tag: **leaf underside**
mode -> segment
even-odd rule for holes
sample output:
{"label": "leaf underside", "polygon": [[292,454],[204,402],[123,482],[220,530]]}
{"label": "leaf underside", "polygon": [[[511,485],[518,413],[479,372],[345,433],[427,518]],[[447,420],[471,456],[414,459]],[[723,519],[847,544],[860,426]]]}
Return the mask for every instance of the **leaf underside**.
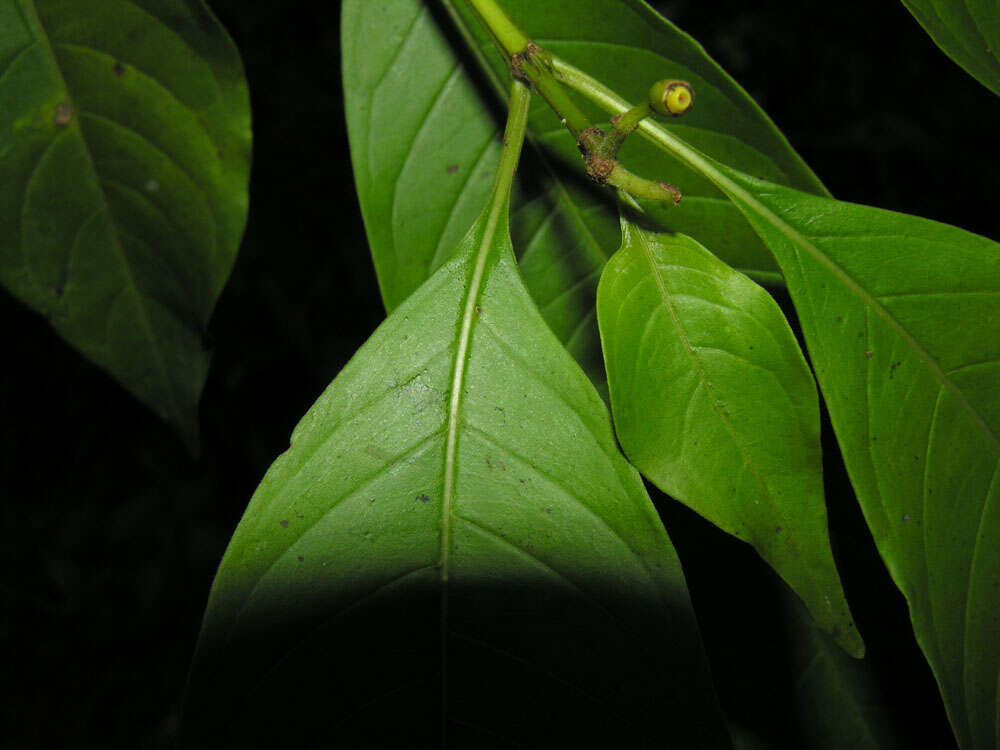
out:
{"label": "leaf underside", "polygon": [[1000,450],[1000,245],[956,228],[905,215],[810,196],[757,180],[716,164],[728,181],[729,191],[773,251],[785,274],[853,485],[883,559],[907,599],[917,639],[935,673],[957,738],[963,748],[994,748],[998,742],[1000,644]]}
{"label": "leaf underside", "polygon": [[0,13],[0,282],[21,300],[45,316],[59,334],[180,431],[191,446],[197,443],[196,407],[208,366],[200,336],[233,264],[246,217],[250,140],[249,101],[238,52],[225,32],[200,0],[3,0]]}
{"label": "leaf underside", "polygon": [[641,226],[642,218],[627,212],[623,217],[623,246],[605,268],[598,292],[598,313],[616,432],[627,457],[649,480],[724,530],[751,544],[802,598],[818,623],[855,657],[865,651],[850,613],[830,549],[822,476],[818,395],[810,370],[780,308],[765,290],[718,259],[688,236],[657,233]]}
{"label": "leaf underside", "polygon": [[[489,192],[497,151],[507,70],[485,32],[460,3],[398,0],[376,3],[349,0],[344,3],[342,33],[345,96],[355,178],[382,293],[389,311],[397,306],[449,257],[466,227],[473,221]],[[516,21],[548,49],[637,100],[653,81],[666,77],[683,78],[693,83],[698,95],[695,111],[671,127],[717,158],[801,189],[823,193],[821,185],[751,99],[690,39],[641,2],[630,0],[596,0],[537,3],[532,0],[503,2]],[[595,311],[595,293],[601,270],[619,244],[617,211],[611,191],[598,188],[584,175],[576,144],[544,104],[536,101],[530,125],[530,146],[523,160],[513,204],[511,232],[525,282],[548,324],[597,384],[604,382]],[[781,281],[771,257],[736,209],[710,183],[651,145],[632,138],[622,152],[623,161],[647,176],[678,184],[686,197],[676,209],[649,208],[664,227],[694,236],[732,265],[768,282]],[[604,115],[582,103],[595,122],[607,124]]]}
{"label": "leaf underside", "polygon": [[394,312],[350,362],[296,428],[291,447],[268,471],[237,530],[215,581],[196,657],[183,730],[190,746],[310,747],[334,741],[345,747],[435,747],[444,742],[461,747],[652,746],[668,739],[688,748],[730,746],[712,691],[678,559],[638,476],[616,449],[606,408],[594,388],[544,324],[520,280],[505,230],[493,242],[481,221],[450,260]]}

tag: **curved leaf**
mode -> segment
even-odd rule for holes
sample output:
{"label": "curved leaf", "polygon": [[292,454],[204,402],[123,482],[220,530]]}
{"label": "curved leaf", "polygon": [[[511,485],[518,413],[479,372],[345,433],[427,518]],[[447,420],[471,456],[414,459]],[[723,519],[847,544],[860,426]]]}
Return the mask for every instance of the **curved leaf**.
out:
{"label": "curved leaf", "polygon": [[773,251],[787,279],[853,485],[882,556],[909,604],[916,636],[933,669],[959,742],[965,748],[995,748],[997,740],[1000,658],[1000,523],[1000,245],[962,230],[915,217],[806,195],[715,165],[723,185]]}
{"label": "curved leaf", "polygon": [[246,218],[250,139],[248,94],[238,53],[223,29],[199,0],[1,0],[0,15],[0,281],[20,299],[46,316],[59,334],[182,432],[190,445],[197,442],[196,407],[208,366],[200,337],[233,264]]}
{"label": "curved leaf", "polygon": [[904,5],[943,51],[977,80],[996,94],[1000,95],[1000,14],[996,0],[902,0]]}
{"label": "curved leaf", "polygon": [[197,653],[184,727],[190,746],[314,747],[318,745],[434,747],[457,747],[652,746],[668,740],[685,747],[729,747],[711,687],[678,559],[637,473],[617,451],[606,408],[592,386],[542,321],[518,274],[506,230],[485,218],[476,224],[453,258],[389,316],[304,418],[292,436],[292,447],[269,469],[236,532],[215,581]]}
{"label": "curved leaf", "polygon": [[859,658],[865,650],[852,619],[830,549],[822,477],[818,397],[812,375],[779,306],[767,292],[686,236],[652,232],[622,215],[622,247],[605,268],[598,291],[597,308],[616,432],[627,458],[652,482],[727,532],[751,544],[805,602],[816,621],[848,651]]}
{"label": "curved leaf", "polygon": [[[508,75],[480,24],[468,15],[463,3],[398,0],[377,3],[349,0],[344,3],[342,33],[345,98],[354,172],[379,281],[387,308],[391,311],[447,259],[488,193],[500,121],[494,114]],[[643,96],[653,81],[667,76],[690,79],[699,93],[696,109],[675,127],[705,150],[748,170],[758,170],[777,181],[822,193],[821,185],[751,99],[691,39],[638,0],[510,0],[503,3],[519,24],[555,53],[609,81]],[[552,329],[597,383],[604,382],[593,301],[601,268],[619,244],[618,218],[612,192],[599,189],[584,176],[575,142],[541,102],[533,110],[530,141],[534,146],[522,165],[510,228],[527,286]],[[643,173],[680,184],[686,199],[670,212],[655,209],[657,219],[671,229],[688,233],[714,248],[729,263],[769,282],[780,280],[772,259],[737,211],[710,183],[649,144],[629,141],[622,153],[625,163],[639,165]]]}

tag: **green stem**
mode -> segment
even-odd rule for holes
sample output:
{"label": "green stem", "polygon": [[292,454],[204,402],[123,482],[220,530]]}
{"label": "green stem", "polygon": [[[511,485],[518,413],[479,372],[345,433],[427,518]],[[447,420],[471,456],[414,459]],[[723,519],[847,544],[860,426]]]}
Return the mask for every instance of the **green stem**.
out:
{"label": "green stem", "polygon": [[[693,170],[702,174],[726,192],[735,188],[733,183],[712,166],[710,159],[673,134],[650,117],[639,122],[637,128],[640,134]],[[615,92],[587,74],[561,59],[552,57],[552,69],[558,80],[585,96],[602,109],[612,115],[623,114],[633,109],[632,105]]]}
{"label": "green stem", "polygon": [[[556,113],[575,138],[585,160],[588,173],[597,183],[623,188],[643,199],[678,202],[681,193],[672,186],[638,177],[621,165],[615,157],[621,141],[627,133],[624,129],[617,133],[607,134],[595,126],[576,104],[556,76],[552,67],[552,56],[532,41],[516,24],[496,0],[465,0],[466,5],[477,15],[507,58],[514,76],[529,81],[537,92]],[[601,150],[601,146],[610,138],[611,142]]]}
{"label": "green stem", "polygon": [[525,83],[516,78],[512,80],[507,123],[505,128],[499,162],[490,200],[491,207],[503,206],[507,204],[526,133],[530,99],[530,91]]}
{"label": "green stem", "polygon": [[506,53],[507,57],[523,52],[531,41],[529,37],[523,32],[495,0],[466,0],[467,4],[478,14],[483,23]]}
{"label": "green stem", "polygon": [[619,116],[611,118],[612,127],[598,149],[600,155],[607,158],[615,158],[619,149],[627,136],[633,132],[641,121],[652,114],[652,109],[648,101],[632,108]]}
{"label": "green stem", "polygon": [[553,75],[545,53],[520,29],[496,0],[465,0],[466,4],[474,11],[505,54],[515,74],[531,82],[536,90],[562,119],[566,127],[578,138],[582,132],[593,126]]}

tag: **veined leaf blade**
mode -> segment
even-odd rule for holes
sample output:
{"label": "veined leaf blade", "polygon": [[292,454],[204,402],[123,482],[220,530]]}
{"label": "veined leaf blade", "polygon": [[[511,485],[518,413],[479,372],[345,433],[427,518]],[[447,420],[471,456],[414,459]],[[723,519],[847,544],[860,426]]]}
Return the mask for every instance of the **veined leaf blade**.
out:
{"label": "veined leaf blade", "polygon": [[864,647],[853,622],[830,549],[822,477],[818,396],[813,378],[782,311],[768,293],[687,236],[654,232],[641,225],[641,218],[626,212],[622,220],[622,247],[606,267],[598,292],[598,313],[616,431],[626,456],[652,482],[727,532],[752,545],[804,601],[817,622],[854,656],[863,656]]}
{"label": "veined leaf blade", "polygon": [[[638,475],[617,451],[606,408],[594,388],[547,328],[522,285],[505,229],[491,239],[485,219],[476,225],[455,255],[393,313],[344,369],[294,431],[291,449],[276,461],[256,492],[220,567],[203,627],[187,705],[187,739],[193,746],[244,741],[298,748],[333,740],[348,746],[404,742],[411,746],[438,746],[443,738],[477,747],[659,742],[664,736],[690,747],[729,747],[713,695],[678,560]],[[295,715],[295,721],[274,722],[274,715]]]}
{"label": "veined leaf blade", "polygon": [[85,3],[62,0],[5,0],[0,6],[0,200],[0,281],[17,297],[48,318],[57,332],[176,428],[192,446],[197,442],[196,406],[208,367],[201,335],[232,266],[246,220],[250,141],[249,98],[239,56],[230,38],[200,0],[95,0]]}
{"label": "veined leaf blade", "polygon": [[715,165],[727,190],[773,251],[787,279],[851,479],[882,557],[909,603],[916,636],[936,676],[958,741],[965,748],[993,748],[997,741],[1000,605],[1000,554],[1000,330],[1000,246],[985,238],[928,220],[803,194]]}

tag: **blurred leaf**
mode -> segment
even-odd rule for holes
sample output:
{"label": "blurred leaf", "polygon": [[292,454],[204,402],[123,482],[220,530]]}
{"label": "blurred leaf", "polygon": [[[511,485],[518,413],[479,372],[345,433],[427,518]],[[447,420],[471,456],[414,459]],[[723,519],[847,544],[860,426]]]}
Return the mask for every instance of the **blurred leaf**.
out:
{"label": "blurred leaf", "polygon": [[774,253],[785,274],[855,491],[883,558],[908,601],[916,636],[937,678],[956,735],[964,748],[993,748],[997,745],[1000,608],[1000,375],[1000,245],[957,228],[906,215],[811,196],[756,179],[716,164],[718,179]]}
{"label": "blurred leaf", "polygon": [[638,475],[617,450],[606,408],[592,386],[542,321],[518,274],[505,225],[489,210],[461,243],[457,253],[391,315],[334,381],[293,433],[291,448],[269,470],[236,531],[213,586],[189,691],[185,729],[189,746],[358,747],[438,747],[445,740],[455,747],[572,746],[654,746],[666,740],[688,748],[730,746],[713,692],[678,559]]}
{"label": "blurred leaf", "polygon": [[724,530],[751,544],[803,599],[816,621],[856,658],[865,649],[851,617],[830,548],[822,476],[818,398],[815,383],[796,340],[775,300],[764,290],[686,236],[655,233],[637,224],[642,218],[628,212],[622,218],[623,245],[605,268],[598,292],[598,313],[616,432],[627,457],[649,480]]}
{"label": "blurred leaf", "polygon": [[[447,259],[488,194],[501,119],[496,116],[509,73],[482,27],[460,3],[423,0],[389,0],[377,3],[349,0],[344,3],[342,33],[345,96],[355,178],[385,305],[391,311]],[[504,4],[515,20],[549,50],[630,94],[641,97],[655,80],[672,76],[690,81],[698,92],[695,111],[671,127],[718,158],[805,190],[824,193],[822,186],[747,94],[691,39],[639,0],[505,0]],[[531,148],[520,171],[511,231],[526,284],[550,327],[598,385],[604,381],[593,298],[602,267],[619,244],[618,218],[612,192],[599,189],[584,175],[576,145],[551,111],[539,101],[531,118]],[[781,281],[770,256],[735,208],[708,181],[650,145],[632,138],[622,151],[623,161],[646,175],[679,184],[686,198],[676,209],[650,209],[665,227],[695,236],[736,267],[769,282]],[[604,119],[591,107],[595,122]]]}
{"label": "blurred leaf", "polygon": [[0,281],[26,304],[46,316],[59,334],[180,431],[190,446],[197,444],[197,402],[206,376],[208,357],[201,342],[202,332],[232,267],[245,222],[250,148],[249,100],[240,60],[233,43],[200,0],[0,0]]}
{"label": "blurred leaf", "polygon": [[[1000,59],[997,54],[1000,49],[1000,8],[996,0],[902,0],[903,4],[942,50],[973,77],[996,94],[1000,96]],[[927,91],[926,106],[938,106],[949,110],[956,106],[948,91],[939,92]]]}

